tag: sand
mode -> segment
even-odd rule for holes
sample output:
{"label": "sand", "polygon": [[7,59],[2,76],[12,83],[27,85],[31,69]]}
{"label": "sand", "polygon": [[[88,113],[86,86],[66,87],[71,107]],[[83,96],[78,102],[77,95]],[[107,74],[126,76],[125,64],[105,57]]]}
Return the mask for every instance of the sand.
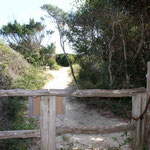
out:
{"label": "sand", "polygon": [[[59,126],[80,127],[89,127],[100,126],[98,127],[111,126],[121,124],[126,124],[124,120],[116,117],[110,117],[102,116],[101,113],[96,110],[92,109],[89,109],[85,104],[78,102],[75,100],[71,98],[67,97],[66,100],[66,113],[60,116],[57,116],[56,121],[56,125]],[[60,136],[57,137],[57,149],[63,149],[67,150],[77,149],[81,149],[86,150],[84,149],[95,150],[113,150],[109,148],[112,147],[118,147],[118,145],[123,143],[126,138],[125,136],[120,136],[124,134],[122,133],[112,133],[114,134],[94,135],[74,135],[68,134]],[[62,67],[59,71],[54,71],[48,70],[47,73],[51,73],[53,75],[54,79],[48,82],[44,87],[46,89],[62,89],[69,88],[68,84],[71,82],[71,78],[69,77],[68,72],[69,68],[67,67]],[[124,145],[126,146],[121,146],[120,150],[128,150],[130,149],[128,145]],[[115,138],[116,140],[113,139]]]}

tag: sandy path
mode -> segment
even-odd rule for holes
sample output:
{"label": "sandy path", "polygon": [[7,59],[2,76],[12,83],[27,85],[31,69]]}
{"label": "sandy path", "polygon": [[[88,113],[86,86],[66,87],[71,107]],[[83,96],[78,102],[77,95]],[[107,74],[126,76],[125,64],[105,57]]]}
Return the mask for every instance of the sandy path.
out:
{"label": "sandy path", "polygon": [[[108,126],[125,123],[120,120],[116,118],[107,118],[101,115],[101,114],[94,110],[88,110],[86,106],[86,105],[80,103],[72,100],[70,98],[66,98],[66,114],[61,116],[57,116],[56,121],[56,125],[59,126],[83,127],[98,126]],[[91,147],[98,150],[107,150],[109,146],[117,146],[118,144],[123,142],[124,137],[120,137],[122,133],[114,133],[116,134],[96,135],[71,135],[69,134],[62,136],[57,137],[57,145],[58,149],[64,148],[62,149],[66,150],[77,149],[80,147],[80,149],[92,149]],[[53,75],[54,79],[47,83],[44,88],[47,89],[51,89],[49,88],[56,89],[61,89],[68,88],[68,83],[70,83],[72,79],[68,76],[68,72],[69,68],[68,67],[64,67],[57,71],[47,71]],[[120,149],[124,150],[128,150],[130,149],[126,146],[125,146]],[[112,138],[112,137],[116,137],[119,141],[114,142]]]}
{"label": "sandy path", "polygon": [[68,73],[69,67],[65,67],[61,68],[61,69],[57,71],[53,70],[48,70],[47,73],[49,73],[53,75],[54,79],[47,83],[44,87],[46,89],[51,89],[49,88],[54,89],[63,89],[67,88],[69,83],[71,82],[71,78],[69,77],[67,71]]}

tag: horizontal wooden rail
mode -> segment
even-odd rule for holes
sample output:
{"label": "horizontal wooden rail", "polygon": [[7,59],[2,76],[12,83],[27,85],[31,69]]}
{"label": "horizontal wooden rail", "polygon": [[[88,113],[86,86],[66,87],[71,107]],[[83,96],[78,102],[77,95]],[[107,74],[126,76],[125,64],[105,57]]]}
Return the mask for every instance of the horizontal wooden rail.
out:
{"label": "horizontal wooden rail", "polygon": [[[135,129],[134,125],[128,124],[124,125],[119,125],[103,127],[73,127],[75,128],[71,127],[57,127],[56,132],[57,135],[67,134],[71,133],[69,134],[105,134],[119,132],[126,131],[130,131]],[[0,131],[0,139],[4,139],[21,138],[40,138],[40,130],[18,130],[16,131]]]}
{"label": "horizontal wooden rail", "polygon": [[108,90],[96,89],[82,90],[78,90],[73,93],[73,96],[78,97],[130,97],[136,94],[137,93],[141,93],[146,92],[145,88],[138,88],[134,89],[129,89],[113,90]]}
{"label": "horizontal wooden rail", "polygon": [[138,93],[144,93],[146,92],[145,88],[138,88],[134,89],[130,89],[112,90],[104,90],[100,89],[78,90],[69,90],[57,89],[53,89],[47,90],[49,89],[35,90],[25,90],[21,89],[9,90],[0,90],[0,97],[9,96],[62,96],[60,97],[66,96],[83,97],[129,97],[133,96]]}
{"label": "horizontal wooden rail", "polygon": [[15,131],[0,131],[0,139],[6,139],[21,138],[23,139],[28,138],[40,138],[40,130],[15,130],[17,131],[13,130]]}
{"label": "horizontal wooden rail", "polygon": [[119,132],[126,131],[130,131],[135,129],[135,126],[130,124],[125,124],[127,125],[117,125],[113,126],[101,127],[61,127],[57,129],[57,135],[68,134],[105,134]]}
{"label": "horizontal wooden rail", "polygon": [[28,96],[26,97],[31,96],[71,96],[73,92],[72,90],[55,89],[50,89],[49,91],[49,89],[33,90],[16,89],[15,89],[13,90],[0,90],[0,97],[7,96]]}

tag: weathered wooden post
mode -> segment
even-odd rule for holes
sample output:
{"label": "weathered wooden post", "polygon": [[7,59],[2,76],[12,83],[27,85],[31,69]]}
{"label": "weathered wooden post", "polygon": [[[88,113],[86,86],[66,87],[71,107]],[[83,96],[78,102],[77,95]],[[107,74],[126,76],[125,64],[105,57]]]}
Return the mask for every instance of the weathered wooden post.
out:
{"label": "weathered wooden post", "polygon": [[54,96],[50,96],[52,97],[44,96],[46,97],[41,97],[40,112],[40,124],[41,140],[41,150],[56,150],[56,127],[55,123],[56,113],[56,97]]}
{"label": "weathered wooden post", "polygon": [[150,95],[150,62],[148,62],[147,65],[147,76],[146,74],[147,80],[147,86],[145,95],[144,93],[137,94],[137,95],[132,97],[132,115],[134,118],[138,118],[144,111],[145,113],[142,118],[136,121],[137,120],[132,120],[132,122],[135,126],[136,128],[132,133],[133,140],[132,147],[133,150],[149,150],[150,148],[150,129],[150,106],[147,107],[149,101]]}
{"label": "weathered wooden post", "polygon": [[[145,114],[144,117],[142,119],[136,120],[132,120],[132,124],[136,125],[135,126],[135,130],[132,131],[132,150],[144,150],[145,140],[144,142],[145,134]],[[133,118],[137,118],[144,112],[146,105],[147,100],[146,93],[140,93],[132,97],[132,116]]]}
{"label": "weathered wooden post", "polygon": [[[145,145],[146,145],[148,150],[150,149],[150,134],[149,136],[150,132],[150,106],[149,104],[146,114],[146,124],[145,128],[146,132],[145,139]],[[147,65],[147,77],[146,75],[147,79],[147,104],[149,102],[150,96],[150,62],[148,62]]]}

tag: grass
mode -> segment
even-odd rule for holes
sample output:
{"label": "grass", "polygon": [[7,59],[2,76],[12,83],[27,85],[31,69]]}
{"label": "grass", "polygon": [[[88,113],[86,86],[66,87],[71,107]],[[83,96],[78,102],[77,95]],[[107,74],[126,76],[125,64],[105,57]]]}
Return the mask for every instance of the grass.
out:
{"label": "grass", "polygon": [[44,87],[45,82],[44,78],[38,73],[38,70],[32,67],[28,70],[24,70],[26,71],[23,73],[12,82],[12,84],[11,88],[16,89],[14,88],[27,89],[38,89],[42,87],[43,85]]}
{"label": "grass", "polygon": [[[78,64],[73,64],[72,66],[73,68],[75,77],[78,78],[78,74],[81,68],[80,67]],[[74,84],[74,80],[71,73],[71,69],[69,69],[68,73],[72,80],[73,81],[69,84],[70,86]]]}
{"label": "grass", "polygon": [[[72,66],[74,71],[75,77],[77,77],[80,70],[81,69],[79,65],[77,64],[73,64]],[[73,77],[72,76],[70,68],[68,74],[69,72],[69,76]],[[73,79],[73,78],[72,77],[72,79]]]}

